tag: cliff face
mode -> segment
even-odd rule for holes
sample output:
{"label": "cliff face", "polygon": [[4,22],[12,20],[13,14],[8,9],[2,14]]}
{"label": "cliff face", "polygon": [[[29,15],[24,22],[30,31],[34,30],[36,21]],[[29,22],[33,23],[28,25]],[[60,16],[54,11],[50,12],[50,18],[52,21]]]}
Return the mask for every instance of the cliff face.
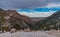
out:
{"label": "cliff face", "polygon": [[32,22],[32,21],[28,16],[22,15],[17,12],[15,11],[17,10],[6,10],[0,9],[0,30],[5,30],[3,29],[7,30],[13,28],[19,29],[23,29],[29,27],[27,28],[32,28],[33,27]]}
{"label": "cliff face", "polygon": [[36,25],[37,25],[39,29],[43,29],[47,30],[54,29],[60,29],[60,11],[55,12],[53,15],[52,15],[48,17],[43,20],[38,22]]}

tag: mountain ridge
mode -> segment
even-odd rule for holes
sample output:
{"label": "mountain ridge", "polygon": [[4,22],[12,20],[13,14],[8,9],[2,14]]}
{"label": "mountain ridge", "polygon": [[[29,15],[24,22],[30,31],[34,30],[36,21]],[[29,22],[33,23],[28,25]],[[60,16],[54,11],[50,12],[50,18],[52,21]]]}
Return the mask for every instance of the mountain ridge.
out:
{"label": "mountain ridge", "polygon": [[[58,28],[60,29],[60,27],[57,27],[60,26],[59,24],[60,24],[60,10],[56,12],[50,16],[38,22],[36,25],[38,25],[38,27],[39,29],[43,29],[43,30],[50,30],[50,29],[54,29],[57,30]],[[58,24],[59,23],[59,24]]]}
{"label": "mountain ridge", "polygon": [[[0,30],[7,30],[7,31],[11,29],[12,28],[14,28],[18,30],[26,28],[28,28],[32,29],[32,27],[34,27],[32,23],[32,20],[27,16],[19,14],[16,10],[6,10],[0,9]],[[26,24],[23,24],[24,23]]]}

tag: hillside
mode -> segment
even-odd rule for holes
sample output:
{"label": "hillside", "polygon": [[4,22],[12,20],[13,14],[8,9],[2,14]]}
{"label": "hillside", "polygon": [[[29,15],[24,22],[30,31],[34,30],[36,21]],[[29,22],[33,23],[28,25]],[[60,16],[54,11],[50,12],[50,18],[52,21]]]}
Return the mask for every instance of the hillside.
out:
{"label": "hillside", "polygon": [[42,20],[37,23],[36,24],[38,28],[38,29],[47,30],[56,29],[54,30],[60,29],[60,10],[56,12],[55,13],[48,17],[43,20]]}
{"label": "hillside", "polygon": [[30,18],[27,16],[19,14],[16,10],[6,10],[0,9],[0,30],[3,30],[1,31],[6,30],[7,30],[7,31],[11,29],[12,28],[14,28],[18,30],[26,28],[28,28],[32,29],[34,26],[33,27],[32,22],[31,18]]}

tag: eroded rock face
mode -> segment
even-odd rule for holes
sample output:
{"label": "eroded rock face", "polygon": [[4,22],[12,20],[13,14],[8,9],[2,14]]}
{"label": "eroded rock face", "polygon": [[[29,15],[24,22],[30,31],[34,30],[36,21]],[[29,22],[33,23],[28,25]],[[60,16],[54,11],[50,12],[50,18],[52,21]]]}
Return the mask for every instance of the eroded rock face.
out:
{"label": "eroded rock face", "polygon": [[[0,22],[2,23],[0,25],[1,25],[1,27],[3,27],[5,30],[8,29],[8,30],[12,28],[16,28],[16,29],[24,29],[24,27],[29,27],[30,28],[32,26],[32,20],[27,16],[19,14],[16,10],[4,10],[4,11],[3,10],[0,10],[0,15],[1,17],[0,18],[2,18],[0,19],[1,21]],[[23,22],[27,24],[23,24]],[[2,28],[0,28],[1,30]],[[5,29],[5,28],[7,28]],[[2,20],[1,19],[2,19]],[[26,25],[26,26],[25,26]],[[5,27],[5,28],[4,27]]]}

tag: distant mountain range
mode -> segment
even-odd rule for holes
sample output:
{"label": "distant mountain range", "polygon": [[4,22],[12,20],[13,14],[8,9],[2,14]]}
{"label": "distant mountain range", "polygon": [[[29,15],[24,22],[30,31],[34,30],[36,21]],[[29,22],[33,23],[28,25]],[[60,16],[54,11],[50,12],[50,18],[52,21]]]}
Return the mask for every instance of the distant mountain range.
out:
{"label": "distant mountain range", "polygon": [[30,17],[33,23],[34,24],[38,23],[37,22],[42,20],[46,18],[47,17]]}

